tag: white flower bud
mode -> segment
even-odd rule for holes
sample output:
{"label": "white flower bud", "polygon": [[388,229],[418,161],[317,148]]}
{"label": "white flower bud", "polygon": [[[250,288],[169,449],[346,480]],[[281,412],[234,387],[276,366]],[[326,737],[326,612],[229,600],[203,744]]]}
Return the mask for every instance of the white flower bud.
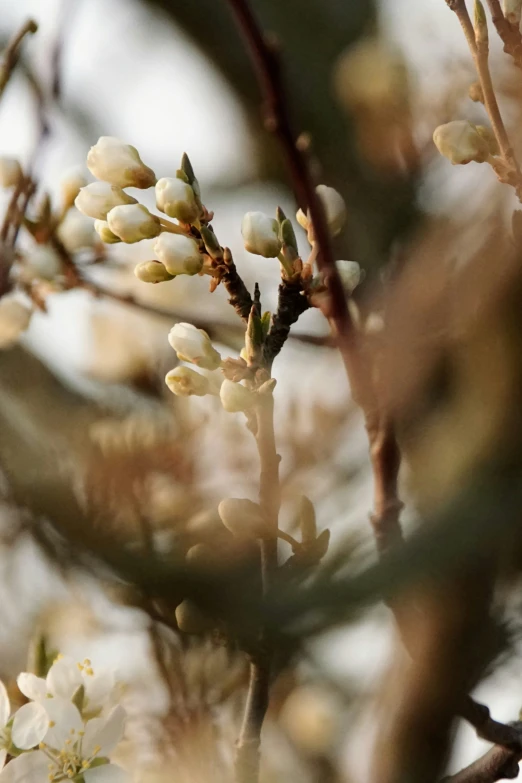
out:
{"label": "white flower bud", "polygon": [[87,185],[87,180],[80,170],[76,168],[66,173],[62,178],[60,183],[60,187],[63,207],[66,209],[70,208],[73,204],[78,195],[80,190]]}
{"label": "white flower bud", "polygon": [[136,204],[137,200],[128,194],[119,187],[106,182],[98,181],[82,187],[75,200],[75,205],[79,211],[88,216],[96,219],[105,220],[109,211],[111,211],[114,207],[127,204]]}
{"label": "white flower bud", "polygon": [[174,349],[181,360],[193,363],[200,367],[210,370],[215,370],[220,366],[221,360],[221,356],[214,348],[206,332],[188,323],[178,323],[170,330],[168,338],[170,345]]}
{"label": "white flower bud", "polygon": [[31,277],[36,277],[45,280],[54,280],[60,274],[62,266],[59,256],[54,249],[47,245],[35,245],[24,259],[23,271]]}
{"label": "white flower bud", "polygon": [[358,263],[356,262],[344,260],[336,261],[336,264],[345,292],[351,294],[360,283],[363,277],[362,271]]}
{"label": "white flower bud", "polygon": [[504,0],[504,14],[507,20],[512,24],[517,26],[520,24],[522,13],[522,0]]}
{"label": "white flower bud", "polygon": [[190,634],[200,634],[212,630],[213,624],[211,620],[193,601],[186,599],[176,608],[175,613],[176,620],[179,628],[182,632]]}
{"label": "white flower bud", "polygon": [[122,240],[115,234],[111,231],[107,222],[103,220],[95,220],[94,224],[94,228],[96,232],[104,244],[109,244],[118,243]]}
{"label": "white flower bud", "polygon": [[279,223],[274,219],[261,212],[249,212],[244,215],[241,228],[245,248],[248,252],[268,258],[277,257],[282,247],[282,243],[279,237]]}
{"label": "white flower bud", "polygon": [[[329,231],[333,237],[338,235],[344,226],[346,221],[346,206],[343,198],[334,188],[321,184],[316,187],[316,191],[322,203]],[[307,233],[311,230],[311,223],[309,213],[306,216],[300,208],[296,214],[296,220]]]}
{"label": "white flower bud", "polygon": [[167,386],[174,395],[185,397],[194,395],[197,396],[204,396],[209,393],[210,389],[209,382],[204,376],[188,367],[181,366],[175,368],[167,373],[165,380]]}
{"label": "white flower bud", "polygon": [[466,164],[472,161],[483,162],[487,160],[490,154],[488,142],[479,133],[474,125],[467,121],[461,120],[447,123],[436,128],[433,134],[433,140],[440,154],[449,159],[452,164]]}
{"label": "white flower bud", "polygon": [[110,230],[124,242],[129,244],[138,242],[142,240],[157,237],[161,230],[160,220],[150,213],[148,209],[142,204],[125,205],[117,206],[110,210],[107,216],[107,222]]}
{"label": "white flower bud", "polygon": [[0,187],[5,188],[15,187],[20,181],[23,175],[23,173],[19,162],[16,158],[7,156],[0,156]]}
{"label": "white flower bud", "polygon": [[185,223],[192,223],[196,221],[199,216],[200,210],[196,202],[194,190],[189,184],[178,178],[164,177],[157,182],[155,189],[157,208],[172,218],[175,218]]}
{"label": "white flower bud", "polygon": [[154,260],[142,262],[135,267],[134,273],[137,278],[143,282],[155,284],[168,281],[174,279],[174,276],[169,273],[161,262]]}
{"label": "white flower bud", "polygon": [[228,412],[232,413],[239,412],[243,412],[249,409],[254,405],[256,398],[255,393],[251,391],[242,385],[229,379],[225,379],[222,384],[220,390],[220,398],[224,409]]}
{"label": "white flower bud", "polygon": [[172,275],[184,274],[193,275],[197,274],[202,269],[203,263],[203,257],[200,253],[197,243],[192,238],[179,234],[174,234],[167,232],[162,232],[154,245],[154,251],[160,260]]}
{"label": "white flower bud", "polygon": [[58,237],[68,252],[73,253],[81,249],[94,247],[96,240],[96,233],[94,229],[93,221],[89,218],[83,215],[73,208],[67,214],[65,218],[59,226],[57,232]]}
{"label": "white flower bud", "polygon": [[98,179],[105,181],[122,188],[129,187],[148,188],[154,185],[156,181],[155,173],[142,162],[136,147],[126,144],[116,137],[102,136],[95,146],[91,147],[87,159],[87,165],[92,174]]}
{"label": "white flower bud", "polygon": [[249,538],[255,538],[264,537],[267,532],[267,524],[259,505],[247,499],[232,498],[228,498],[221,501],[218,507],[218,513],[225,527],[234,535],[238,537]]}
{"label": "white flower bud", "polygon": [[0,349],[6,349],[12,347],[17,341],[22,332],[26,330],[29,324],[32,314],[32,310],[11,295],[6,295],[0,301]]}

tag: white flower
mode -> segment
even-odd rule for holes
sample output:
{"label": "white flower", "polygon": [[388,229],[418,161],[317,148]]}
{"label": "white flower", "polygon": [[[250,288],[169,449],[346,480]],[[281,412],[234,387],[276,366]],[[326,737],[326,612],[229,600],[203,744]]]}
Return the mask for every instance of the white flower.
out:
{"label": "white flower", "polygon": [[32,309],[23,304],[11,295],[6,295],[0,299],[0,349],[10,348],[16,343],[22,332],[26,330],[29,324],[32,314]]}
{"label": "white flower", "polygon": [[136,204],[137,200],[128,194],[119,187],[106,182],[99,181],[91,183],[81,188],[74,202],[78,210],[89,217],[101,220],[105,220],[109,211],[117,206],[128,204]]}
{"label": "white flower", "polygon": [[117,206],[110,210],[107,216],[108,225],[110,230],[124,242],[129,243],[133,243],[158,236],[161,230],[159,219],[150,213],[148,209],[142,204],[125,205]]}
{"label": "white flower", "polygon": [[193,189],[189,184],[178,178],[165,177],[158,180],[155,189],[157,208],[172,218],[175,218],[185,223],[192,223],[198,218],[200,210],[195,198],[195,194]]}
{"label": "white flower", "polygon": [[165,380],[167,386],[175,395],[185,397],[193,395],[200,396],[204,396],[210,392],[210,385],[208,381],[204,376],[188,367],[180,366],[175,368],[167,373]]}
{"label": "white flower", "polygon": [[0,156],[0,187],[5,188],[15,187],[20,181],[23,175],[23,173],[19,162],[16,158],[7,156]]}
{"label": "white flower", "polygon": [[247,499],[233,498],[228,498],[221,501],[218,507],[218,513],[225,527],[236,536],[241,537],[262,537],[266,535],[267,531],[267,524],[259,505]]}
{"label": "white flower", "polygon": [[103,220],[95,220],[94,224],[94,228],[96,232],[102,241],[106,244],[118,243],[122,240],[115,234],[111,231],[107,222]]}
{"label": "white flower", "polygon": [[520,24],[522,12],[522,0],[504,0],[504,14],[507,20],[512,24],[517,26]]}
{"label": "white flower", "polygon": [[35,244],[31,250],[24,258],[23,270],[31,277],[36,277],[45,280],[53,280],[60,274],[62,266],[59,256],[53,248],[47,245],[43,245]]}
{"label": "white flower", "polygon": [[345,292],[351,294],[360,283],[363,276],[362,271],[358,263],[356,262],[344,260],[336,261],[336,264]]}
{"label": "white flower", "polygon": [[256,398],[254,393],[242,385],[226,378],[222,384],[220,390],[220,398],[224,409],[228,412],[244,412],[253,406]]}
{"label": "white flower", "polygon": [[282,248],[282,243],[279,237],[279,223],[274,219],[261,212],[248,212],[243,217],[241,229],[245,248],[248,252],[268,258],[277,257]]}
{"label": "white flower", "polygon": [[90,219],[73,208],[69,211],[57,230],[58,237],[68,252],[73,253],[85,248],[92,248],[97,241],[93,223]]}
{"label": "white flower", "polygon": [[206,332],[188,323],[177,323],[169,332],[168,340],[171,346],[176,352],[180,360],[193,363],[200,367],[209,370],[215,370],[220,366],[221,360],[221,356],[214,348]]}
{"label": "white flower", "polygon": [[160,260],[172,275],[184,274],[193,275],[197,274],[201,269],[203,265],[203,258],[199,251],[197,243],[189,237],[179,234],[175,234],[162,232],[154,245],[154,251]]}
{"label": "white flower", "polygon": [[74,168],[65,174],[61,179],[60,186],[62,201],[65,208],[68,208],[72,206],[80,191],[83,187],[87,185],[87,179],[78,168]]}
{"label": "white flower", "polygon": [[114,675],[109,670],[101,670],[95,673],[88,658],[82,664],[76,663],[71,657],[61,656],[53,663],[45,679],[30,673],[22,672],[17,679],[17,683],[21,692],[29,699],[42,702],[47,706],[50,697],[71,701],[83,685],[82,711],[89,713],[98,711],[109,699],[114,687]]}
{"label": "white flower", "polygon": [[452,164],[466,164],[472,161],[479,162],[485,162],[490,154],[488,142],[479,133],[474,125],[467,121],[452,121],[436,128],[433,134],[433,140],[440,154],[449,159]]}
{"label": "white flower", "polygon": [[[346,221],[346,206],[343,198],[334,188],[321,184],[316,187],[316,191],[322,203],[329,231],[334,236],[340,233]],[[312,228],[309,213],[306,216],[300,208],[296,215],[297,222],[309,233]]]}
{"label": "white flower", "polygon": [[7,754],[13,745],[20,750],[28,750],[39,744],[47,733],[49,726],[49,718],[42,705],[33,703],[24,705],[16,712],[12,721],[12,725],[8,726],[11,710],[9,698],[4,684],[0,680],[0,769],[4,766]]}
{"label": "white flower", "polygon": [[143,282],[154,284],[171,280],[175,277],[169,273],[161,262],[156,260],[151,260],[149,261],[142,262],[134,268],[134,273],[137,278]]}
{"label": "white flower", "polygon": [[95,146],[91,147],[87,159],[87,165],[92,174],[98,179],[105,181],[122,188],[128,187],[147,188],[155,184],[156,180],[154,172],[141,161],[138,151],[133,146],[126,144],[116,137],[102,136]]}
{"label": "white flower", "polygon": [[46,705],[52,725],[45,736],[40,750],[21,755],[12,761],[5,767],[0,776],[1,783],[56,783],[73,779],[82,780],[86,783],[126,783],[129,779],[126,773],[119,767],[109,762],[109,756],[123,736],[125,713],[121,706],[117,706],[106,719],[97,718],[84,722],[75,706],[69,702],[57,698],[47,700]]}

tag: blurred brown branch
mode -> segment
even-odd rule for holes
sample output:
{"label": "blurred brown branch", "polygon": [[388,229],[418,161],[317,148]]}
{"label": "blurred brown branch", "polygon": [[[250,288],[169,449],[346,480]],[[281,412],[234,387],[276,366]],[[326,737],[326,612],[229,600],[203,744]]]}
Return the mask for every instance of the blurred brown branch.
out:
{"label": "blurred brown branch", "polygon": [[26,35],[33,34],[37,31],[38,27],[34,20],[30,19],[25,22],[17,33],[13,37],[10,41],[4,53],[3,61],[0,67],[0,100],[13,71],[16,66],[18,59],[20,47]]}

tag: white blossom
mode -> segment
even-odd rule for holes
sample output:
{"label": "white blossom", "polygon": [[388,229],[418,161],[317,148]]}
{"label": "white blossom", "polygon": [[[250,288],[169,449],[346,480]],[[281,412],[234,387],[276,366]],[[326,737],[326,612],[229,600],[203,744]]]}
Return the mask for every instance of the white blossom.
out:
{"label": "white blossom", "polygon": [[[346,206],[343,198],[334,188],[321,184],[316,187],[316,191],[322,203],[329,231],[333,237],[340,233],[346,221]],[[306,216],[300,208],[296,215],[297,222],[309,233],[312,229],[309,212]]]}
{"label": "white blossom", "polygon": [[226,498],[219,503],[218,510],[219,515],[225,527],[236,536],[249,538],[254,537],[263,537],[267,532],[267,524],[259,505],[248,499],[238,498]]}
{"label": "white blossom", "polygon": [[107,215],[107,221],[110,231],[126,243],[133,243],[158,236],[161,230],[159,219],[150,213],[148,209],[142,204],[131,204],[113,207]]}
{"label": "white blossom", "polygon": [[202,368],[209,370],[215,370],[220,366],[221,360],[221,356],[214,348],[206,332],[188,323],[178,323],[170,330],[168,338],[170,345],[176,352],[180,360],[193,363]]}
{"label": "white blossom", "polygon": [[433,140],[440,154],[449,159],[452,164],[466,164],[472,161],[483,162],[487,160],[490,154],[489,144],[485,138],[481,136],[474,125],[464,119],[447,123],[436,128],[433,134]]}
{"label": "white blossom", "polygon": [[194,395],[197,396],[204,396],[210,392],[210,384],[206,377],[190,368],[183,366],[179,366],[168,372],[165,379],[166,384],[170,390],[176,395],[185,397]]}
{"label": "white blossom", "polygon": [[107,222],[103,220],[94,220],[94,229],[102,241],[106,244],[112,244],[121,242],[121,239],[115,234],[111,231]]}
{"label": "white blossom", "polygon": [[39,744],[47,733],[49,726],[49,717],[41,704],[30,703],[22,706],[15,714],[11,725],[9,725],[11,709],[9,698],[4,684],[0,680],[0,769],[4,766],[7,754],[12,745],[21,750],[28,750]]}
{"label": "white blossom", "polygon": [[220,398],[224,409],[228,412],[243,412],[249,409],[254,405],[256,398],[255,394],[241,384],[225,378],[220,389]]}
{"label": "white blossom", "polygon": [[178,178],[166,177],[159,179],[155,186],[156,202],[157,208],[172,218],[175,218],[186,223],[193,223],[199,216],[200,210],[196,200],[194,190],[189,184]]}
{"label": "white blossom", "polygon": [[68,252],[73,253],[86,248],[92,248],[95,244],[97,240],[94,228],[93,221],[73,208],[69,210],[66,216],[58,228],[57,233],[58,237]]}
{"label": "white blossom", "polygon": [[23,173],[19,162],[16,158],[7,156],[0,156],[0,187],[5,188],[15,187],[20,181],[23,175]]}
{"label": "white blossom", "polygon": [[281,250],[282,244],[279,234],[279,223],[274,219],[261,212],[248,212],[243,217],[241,229],[245,248],[248,252],[268,258],[277,257]]}
{"label": "white blossom", "polygon": [[203,264],[203,257],[199,251],[198,245],[192,238],[179,234],[175,234],[162,231],[154,245],[154,251],[169,273],[173,275],[183,274],[194,275],[201,271]]}
{"label": "white blossom", "polygon": [[32,314],[32,309],[25,305],[12,295],[6,295],[0,299],[0,349],[10,348],[16,343],[22,332],[26,330],[29,324]]}
{"label": "white blossom", "polygon": [[95,146],[91,147],[87,159],[87,165],[92,174],[98,179],[105,181],[122,188],[128,187],[147,188],[155,184],[156,180],[154,172],[142,162],[136,147],[126,144],[116,137],[102,136]]}
{"label": "white blossom", "polygon": [[134,273],[137,278],[143,282],[155,284],[171,280],[175,277],[170,274],[162,263],[156,259],[139,263],[134,269]]}
{"label": "white blossom", "polygon": [[94,182],[82,187],[75,199],[75,205],[80,212],[92,218],[101,220],[105,220],[109,211],[117,206],[128,204],[136,204],[137,200],[128,194],[121,188],[107,182],[100,181]]}

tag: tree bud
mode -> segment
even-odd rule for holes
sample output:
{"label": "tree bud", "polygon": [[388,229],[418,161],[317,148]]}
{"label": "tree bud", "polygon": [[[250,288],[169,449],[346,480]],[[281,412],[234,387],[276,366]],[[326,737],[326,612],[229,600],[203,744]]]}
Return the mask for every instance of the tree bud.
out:
{"label": "tree bud", "polygon": [[148,209],[142,204],[132,204],[114,207],[107,215],[107,220],[110,230],[125,243],[135,243],[145,239],[149,239],[158,236],[161,230],[161,226],[158,218],[150,213]]}
{"label": "tree bud", "polygon": [[433,140],[440,154],[449,159],[453,165],[466,164],[472,161],[483,162],[487,160],[490,154],[488,143],[477,131],[476,127],[468,121],[460,120],[447,123],[436,128],[433,135]]}
{"label": "tree bud", "polygon": [[154,260],[140,262],[134,269],[134,273],[137,278],[143,282],[155,284],[168,281],[174,279],[174,276],[169,273],[161,262]]}
{"label": "tree bud", "polygon": [[194,223],[198,218],[200,213],[200,209],[197,203],[193,189],[190,185],[178,178],[164,177],[157,182],[155,189],[157,208],[171,218],[175,218],[185,223]]}
{"label": "tree bud", "polygon": [[95,146],[91,147],[87,157],[87,165],[92,174],[98,179],[105,181],[122,188],[129,187],[148,188],[154,185],[156,181],[155,173],[142,162],[136,147],[126,144],[116,137],[102,136]]}
{"label": "tree bud", "polygon": [[197,244],[194,239],[180,234],[174,234],[167,232],[162,232],[154,245],[154,251],[160,260],[172,275],[177,275],[181,274],[194,275],[200,272],[203,265],[203,257],[200,252]]}
{"label": "tree bud", "polygon": [[277,257],[282,248],[282,243],[279,237],[279,226],[277,220],[269,217],[261,212],[248,212],[244,216],[241,229],[245,247],[248,252],[268,258]]}
{"label": "tree bud", "polygon": [[188,367],[180,366],[175,368],[167,373],[165,380],[166,384],[172,393],[178,396],[186,397],[194,395],[197,396],[204,396],[209,393],[210,389],[209,383],[206,377]]}
{"label": "tree bud", "polygon": [[188,323],[178,323],[170,330],[168,338],[170,346],[174,349],[181,360],[193,363],[200,367],[210,370],[215,370],[220,366],[221,360],[221,356],[214,348],[207,334],[203,331]]}
{"label": "tree bud", "polygon": [[137,200],[126,193],[119,187],[106,182],[99,181],[87,185],[81,189],[76,198],[74,203],[78,210],[89,217],[101,220],[105,220],[108,214],[114,207],[129,204],[136,204]]}
{"label": "tree bud", "polygon": [[228,412],[243,412],[248,410],[254,405],[256,397],[254,393],[239,383],[225,378],[220,389],[220,398],[224,409]]}
{"label": "tree bud", "polygon": [[106,244],[110,244],[117,243],[121,242],[120,238],[110,230],[109,226],[107,222],[103,220],[95,220],[94,224],[94,228],[96,232],[99,236],[102,241]]}
{"label": "tree bud", "polygon": [[258,504],[251,501],[248,499],[228,498],[221,501],[218,507],[218,513],[225,527],[235,536],[245,538],[261,538],[266,536],[268,530],[266,521]]}

